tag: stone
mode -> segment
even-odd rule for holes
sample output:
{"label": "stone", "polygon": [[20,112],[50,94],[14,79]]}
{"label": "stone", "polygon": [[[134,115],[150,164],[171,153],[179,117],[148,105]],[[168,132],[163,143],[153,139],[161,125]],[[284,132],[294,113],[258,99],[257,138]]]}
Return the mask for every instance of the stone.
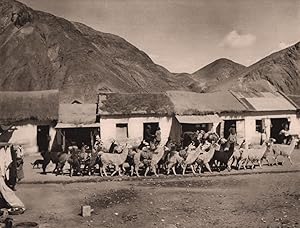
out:
{"label": "stone", "polygon": [[91,216],[91,212],[93,211],[91,208],[91,206],[87,205],[83,206],[81,208],[81,214],[83,217],[87,217]]}

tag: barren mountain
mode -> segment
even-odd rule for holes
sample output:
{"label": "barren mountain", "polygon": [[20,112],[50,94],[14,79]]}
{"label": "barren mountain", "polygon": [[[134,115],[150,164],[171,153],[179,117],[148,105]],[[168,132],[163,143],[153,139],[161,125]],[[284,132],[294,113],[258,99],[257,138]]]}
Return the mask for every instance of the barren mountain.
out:
{"label": "barren mountain", "polygon": [[110,34],[97,31],[85,25],[69,21],[44,12],[34,10],[14,0],[0,0],[0,64],[1,68],[0,75],[0,90],[32,90],[61,89],[62,101],[70,102],[73,98],[88,102],[94,101],[95,95],[98,91],[133,92],[156,92],[174,89],[184,89],[173,75],[166,69],[156,64],[143,52],[120,37]]}
{"label": "barren mountain", "polygon": [[287,94],[300,94],[300,42],[292,46],[272,54],[243,70],[242,72],[225,82],[221,82],[215,85],[210,87],[207,91],[225,90],[229,89],[242,90],[265,91],[273,90],[273,87],[286,93]]}
{"label": "barren mountain", "polygon": [[203,92],[206,88],[206,82],[203,82],[199,80],[194,79],[191,74],[187,73],[173,73],[177,81],[181,83],[180,84],[186,88],[191,91],[198,92]]}
{"label": "barren mountain", "polygon": [[225,58],[221,58],[221,59],[216,60],[213,62],[200,69],[192,74],[192,78],[196,80],[202,80],[207,82],[214,81],[222,81],[227,79],[235,75],[245,69],[246,67],[242,65]]}

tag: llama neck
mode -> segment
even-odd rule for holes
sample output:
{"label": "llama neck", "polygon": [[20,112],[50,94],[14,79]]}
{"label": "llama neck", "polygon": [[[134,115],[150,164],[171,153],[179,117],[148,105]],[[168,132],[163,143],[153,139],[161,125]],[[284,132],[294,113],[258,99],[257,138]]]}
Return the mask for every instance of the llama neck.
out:
{"label": "llama neck", "polygon": [[157,148],[159,152],[158,153],[161,157],[164,153],[164,147],[162,146],[160,146]]}
{"label": "llama neck", "polygon": [[212,145],[208,152],[209,155],[212,156],[213,156],[213,155],[215,151],[215,147]]}
{"label": "llama neck", "polygon": [[293,150],[295,148],[296,144],[296,140],[294,139],[292,139],[290,146],[291,150]]}
{"label": "llama neck", "polygon": [[125,147],[122,152],[120,156],[122,161],[123,159],[125,161],[127,157],[129,150],[127,147]]}

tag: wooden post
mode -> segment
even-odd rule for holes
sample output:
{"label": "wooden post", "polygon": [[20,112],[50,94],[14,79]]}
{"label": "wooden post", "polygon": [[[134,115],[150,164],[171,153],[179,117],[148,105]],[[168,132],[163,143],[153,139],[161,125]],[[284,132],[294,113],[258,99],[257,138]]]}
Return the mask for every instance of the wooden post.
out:
{"label": "wooden post", "polygon": [[93,132],[93,128],[90,132],[91,144],[92,149],[93,147],[94,143],[93,134],[94,136]]}
{"label": "wooden post", "polygon": [[62,141],[63,147],[63,151],[65,151],[66,146],[65,133],[62,129],[63,143]]}
{"label": "wooden post", "polygon": [[221,123],[220,128],[220,137],[224,137],[224,126],[225,122],[224,119]]}

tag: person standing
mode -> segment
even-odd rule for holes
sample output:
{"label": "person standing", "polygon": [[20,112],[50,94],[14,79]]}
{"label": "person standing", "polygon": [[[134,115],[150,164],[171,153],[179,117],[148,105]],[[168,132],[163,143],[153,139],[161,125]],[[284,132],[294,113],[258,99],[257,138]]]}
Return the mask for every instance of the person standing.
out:
{"label": "person standing", "polygon": [[279,133],[280,140],[279,143],[284,144],[289,144],[290,141],[292,137],[290,134],[289,130],[289,126],[286,122],[286,124],[284,124],[283,128]]}
{"label": "person standing", "polygon": [[161,141],[161,131],[160,127],[157,127],[155,134],[155,137],[154,142],[155,146],[159,145]]}
{"label": "person standing", "polygon": [[108,152],[111,153],[117,153],[116,149],[118,146],[118,145],[114,139],[113,139]]}
{"label": "person standing", "polygon": [[18,145],[18,147],[16,152],[16,156],[17,172],[17,182],[18,182],[24,178],[24,172],[23,168],[24,160],[24,147],[23,149],[22,145]]}
{"label": "person standing", "polygon": [[153,142],[155,136],[152,134],[152,130],[150,125],[147,125],[146,128],[145,132],[145,136],[144,140],[148,143]]}
{"label": "person standing", "polygon": [[15,187],[17,182],[17,156],[16,149],[14,145],[11,145],[8,150],[8,148],[7,147],[8,153],[12,154],[11,155],[11,162],[8,167],[9,171],[8,179],[6,181],[8,186],[14,191],[16,191]]}
{"label": "person standing", "polygon": [[95,143],[94,143],[93,148],[96,152],[100,152],[99,151],[104,149],[103,146],[103,144],[99,135],[96,135],[95,139]]}
{"label": "person standing", "polygon": [[227,139],[226,145],[224,151],[227,151],[231,149],[233,150],[235,145],[237,142],[237,137],[236,130],[233,125],[229,130],[229,135]]}
{"label": "person standing", "polygon": [[9,160],[9,156],[7,156],[7,153],[11,153],[5,147],[0,145],[0,191],[1,195],[9,207],[9,213],[20,214],[24,212],[25,210],[25,206],[21,200],[15,195],[14,191],[7,186],[5,182],[5,178],[7,169],[11,162],[11,160]]}

